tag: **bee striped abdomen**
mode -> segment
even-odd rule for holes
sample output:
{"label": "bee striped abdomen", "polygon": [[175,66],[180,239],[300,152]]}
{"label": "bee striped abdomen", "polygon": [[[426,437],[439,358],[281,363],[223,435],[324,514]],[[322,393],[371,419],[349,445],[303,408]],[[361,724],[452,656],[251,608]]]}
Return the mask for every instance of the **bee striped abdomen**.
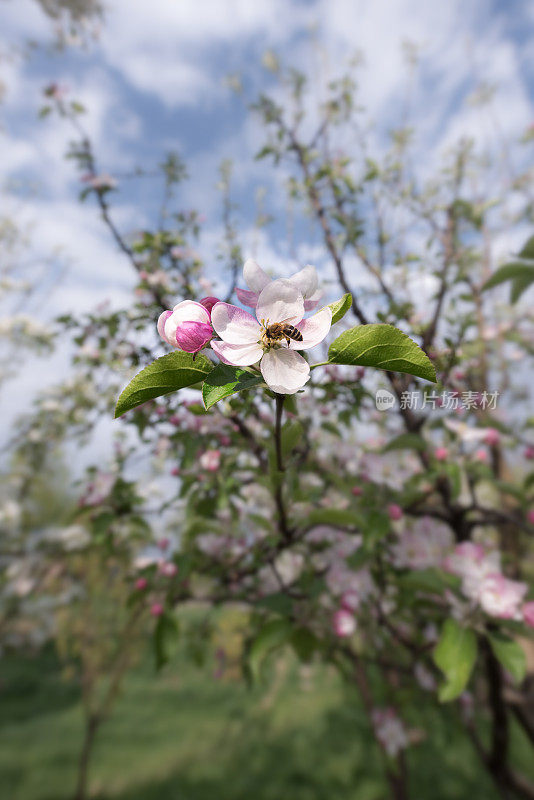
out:
{"label": "bee striped abdomen", "polygon": [[279,323],[275,323],[265,328],[264,339],[268,344],[276,342],[285,339],[289,347],[289,345],[291,340],[299,342],[303,342],[303,336],[299,329],[289,324]]}
{"label": "bee striped abdomen", "polygon": [[288,324],[283,326],[284,336],[289,338],[295,341],[299,342],[303,341],[303,336],[300,330],[295,327]]}

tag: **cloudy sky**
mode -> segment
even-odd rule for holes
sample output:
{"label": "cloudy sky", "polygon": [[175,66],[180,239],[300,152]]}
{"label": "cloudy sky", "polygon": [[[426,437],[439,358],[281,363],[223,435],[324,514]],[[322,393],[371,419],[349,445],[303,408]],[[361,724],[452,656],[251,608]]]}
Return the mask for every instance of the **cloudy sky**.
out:
{"label": "cloudy sky", "polygon": [[[474,135],[484,145],[496,134],[487,114],[467,102],[481,80],[497,87],[491,113],[501,135],[518,135],[533,121],[532,90],[534,83],[534,4],[528,0],[354,0],[139,0],[108,0],[98,36],[81,48],[71,43],[61,53],[54,49],[54,25],[36,0],[0,0],[0,78],[5,88],[0,129],[0,174],[5,210],[31,229],[32,258],[44,264],[39,291],[34,297],[38,316],[46,320],[61,312],[90,308],[106,297],[119,304],[127,298],[133,275],[101,225],[92,203],[78,204],[79,181],[72,164],[64,159],[70,132],[59,119],[36,120],[44,87],[54,80],[88,108],[84,122],[93,140],[102,170],[121,176],[139,163],[150,170],[170,148],[178,150],[187,162],[191,178],[180,197],[184,207],[197,208],[207,218],[203,252],[216,277],[215,252],[221,229],[220,199],[216,189],[218,167],[223,157],[235,160],[234,192],[245,250],[269,266],[291,266],[277,182],[268,166],[253,159],[260,144],[260,131],[241,97],[227,87],[227,75],[241,75],[247,98],[268,87],[273,79],[261,66],[262,55],[269,49],[316,80],[336,77],[356,50],[364,52],[365,66],[360,76],[359,99],[384,133],[396,120],[406,98],[407,76],[402,44],[407,39],[420,47],[421,67],[411,88],[410,111],[421,162],[433,163],[461,135]],[[123,180],[116,196],[117,217],[126,232],[149,222],[156,197],[141,181]],[[279,220],[262,237],[253,236],[254,198],[259,186],[266,186],[268,207],[279,211]],[[19,381],[0,400],[0,413],[5,421],[20,405],[20,395],[28,396],[26,383]],[[313,231],[297,253],[298,259],[325,261],[317,238]],[[57,358],[46,371],[50,377],[65,367]]]}

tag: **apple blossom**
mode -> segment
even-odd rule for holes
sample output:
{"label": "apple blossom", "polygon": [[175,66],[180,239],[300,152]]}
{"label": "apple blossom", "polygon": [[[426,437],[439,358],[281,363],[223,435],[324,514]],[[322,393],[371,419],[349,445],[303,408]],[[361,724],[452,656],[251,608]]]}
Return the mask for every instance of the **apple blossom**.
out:
{"label": "apple blossom", "polygon": [[177,568],[173,561],[168,562],[162,561],[159,565],[159,570],[160,574],[166,577],[173,578],[177,573]]}
{"label": "apple blossom", "polygon": [[[236,287],[236,295],[242,304],[256,309],[261,291],[273,281],[254,260],[249,259],[244,263],[243,277],[250,290],[243,290]],[[308,265],[287,280],[301,292],[304,300],[304,310],[309,311],[314,309],[318,304],[321,294],[318,288],[318,279],[315,267]]]}
{"label": "apple blossom", "polygon": [[147,578],[141,577],[136,580],[135,585],[135,589],[138,591],[143,591],[147,588],[148,584]]}
{"label": "apple blossom", "polygon": [[395,758],[402,750],[407,748],[409,744],[409,740],[404,725],[392,707],[382,709],[375,709],[372,713],[372,718],[376,736],[379,741],[388,755]]}
{"label": "apple blossom", "polygon": [[195,353],[206,347],[213,335],[210,319],[210,311],[204,304],[189,300],[184,300],[176,305],[173,309],[162,312],[158,320],[157,329],[161,338],[169,344],[186,352]]}
{"label": "apple blossom", "polygon": [[[260,293],[256,309],[257,320],[250,314],[232,305],[222,302],[216,304],[212,311],[212,324],[220,339],[212,341],[211,346],[218,357],[225,363],[237,366],[250,366],[259,363],[263,377],[270,388],[279,394],[293,394],[303,387],[309,379],[310,368],[307,362],[296,350],[312,348],[323,340],[330,330],[332,315],[330,308],[326,306],[309,318],[304,319],[304,301],[302,293],[288,280],[280,279],[269,283]],[[269,340],[266,334],[268,327],[276,323],[294,326],[302,336],[301,342],[290,338],[289,344]]]}
{"label": "apple blossom", "polygon": [[491,573],[484,578],[480,587],[479,600],[481,608],[489,615],[505,619],[518,618],[520,606],[528,589],[527,584],[509,579],[498,573]]}
{"label": "apple blossom", "polygon": [[443,560],[442,565],[444,569],[462,578],[462,592],[468,599],[478,602],[482,583],[488,575],[500,572],[501,565],[500,554],[495,550],[488,553],[481,544],[467,541],[457,545],[452,552]]}
{"label": "apple blossom", "polygon": [[219,450],[207,450],[200,456],[199,463],[202,469],[213,472],[218,470],[220,465],[220,459],[221,455]]}
{"label": "apple blossom", "polygon": [[341,608],[336,611],[333,618],[333,630],[337,637],[344,638],[351,636],[356,631],[356,622],[352,613],[345,608]]}

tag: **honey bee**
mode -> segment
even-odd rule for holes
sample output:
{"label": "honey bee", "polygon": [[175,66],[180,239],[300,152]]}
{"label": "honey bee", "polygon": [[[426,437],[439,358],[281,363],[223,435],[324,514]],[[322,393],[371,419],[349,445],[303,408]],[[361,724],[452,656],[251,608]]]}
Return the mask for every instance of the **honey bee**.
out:
{"label": "honey bee", "polygon": [[264,337],[265,343],[270,344],[285,339],[289,347],[291,340],[299,342],[303,342],[303,335],[297,328],[290,324],[284,323],[275,323],[265,328]]}

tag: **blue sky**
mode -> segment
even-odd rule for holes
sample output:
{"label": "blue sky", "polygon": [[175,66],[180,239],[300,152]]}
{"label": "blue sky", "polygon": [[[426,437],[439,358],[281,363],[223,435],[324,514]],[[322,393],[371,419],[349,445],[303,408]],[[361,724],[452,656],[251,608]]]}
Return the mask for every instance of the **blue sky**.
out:
{"label": "blue sky", "polygon": [[[524,0],[449,0],[431,3],[426,0],[200,0],[109,0],[99,35],[84,48],[72,44],[58,54],[52,47],[54,28],[35,0],[0,0],[1,51],[0,78],[6,89],[0,133],[0,181],[5,188],[5,210],[31,229],[31,246],[34,263],[47,260],[46,278],[35,298],[38,318],[49,319],[61,312],[88,309],[107,296],[116,304],[127,302],[133,275],[100,223],[92,204],[78,205],[79,181],[71,163],[63,159],[70,133],[59,120],[36,121],[43,87],[54,80],[65,87],[87,107],[86,123],[104,171],[121,174],[139,163],[149,169],[169,149],[177,149],[187,162],[191,178],[180,195],[183,206],[197,208],[206,218],[206,231],[201,247],[213,276],[218,270],[215,254],[221,233],[219,196],[215,187],[218,166],[223,158],[235,159],[234,193],[245,252],[279,273],[298,267],[289,256],[281,181],[267,164],[252,159],[262,140],[257,121],[246,111],[246,100],[272,84],[272,76],[261,67],[262,55],[268,50],[313,76],[314,90],[319,96],[321,80],[338,76],[355,50],[363,51],[366,63],[359,76],[359,98],[378,128],[372,143],[378,149],[404,102],[407,78],[401,44],[406,38],[420,46],[421,66],[411,94],[411,122],[415,129],[419,161],[431,168],[451,144],[464,135],[474,135],[484,149],[493,147],[494,130],[486,114],[466,102],[470,93],[481,79],[497,86],[492,112],[504,136],[519,135],[534,119],[532,92],[534,84],[534,3]],[[116,198],[117,217],[126,232],[146,224],[155,195],[140,182],[123,181]],[[296,259],[329,267],[315,230],[303,227]],[[277,213],[277,221],[258,237],[253,230],[255,192],[262,186],[266,188],[268,209]],[[5,420],[20,406],[17,393],[30,396],[23,378],[0,404]],[[246,96],[238,97],[224,83],[228,74],[241,74]],[[46,373],[58,377],[68,362],[56,359]],[[16,54],[31,39],[39,45],[24,59]],[[61,281],[53,283],[60,265],[67,268]]]}

